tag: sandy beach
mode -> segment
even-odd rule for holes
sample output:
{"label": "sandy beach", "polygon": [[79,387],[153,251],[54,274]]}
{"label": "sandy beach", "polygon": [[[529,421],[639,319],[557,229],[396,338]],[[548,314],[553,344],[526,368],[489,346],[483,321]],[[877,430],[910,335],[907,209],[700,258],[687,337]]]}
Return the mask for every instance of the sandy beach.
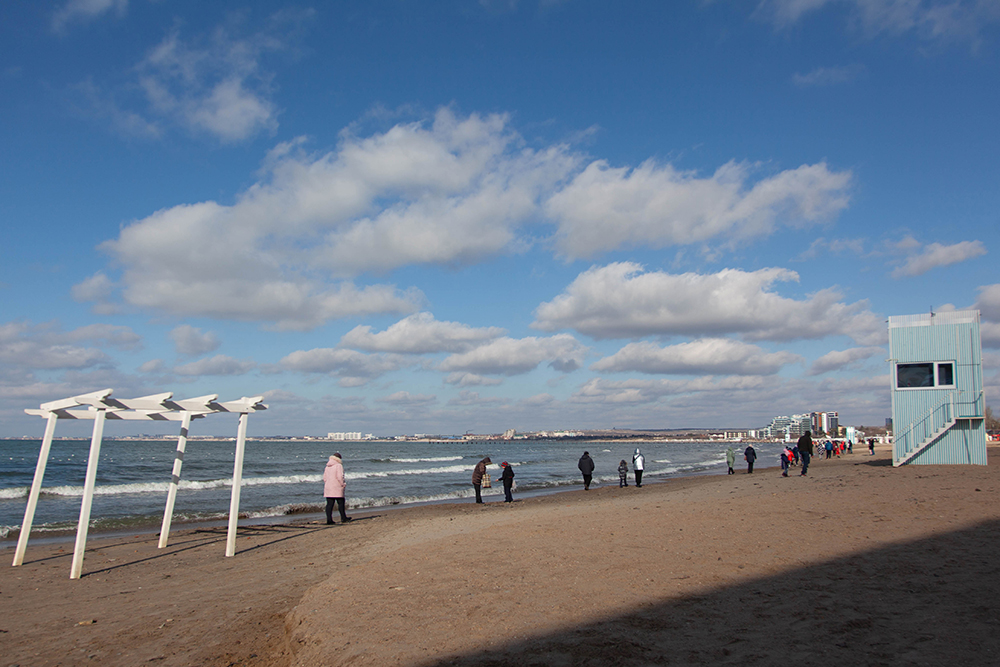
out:
{"label": "sandy beach", "polygon": [[155,534],[90,540],[81,580],[68,580],[72,543],[30,546],[23,567],[9,567],[12,549],[0,552],[7,561],[0,569],[0,655],[3,665],[435,665],[439,664],[608,665],[681,664],[920,665],[1000,663],[1000,562],[1000,510],[997,466],[915,466],[892,469],[887,448],[870,457],[864,451],[829,461],[815,459],[808,477],[782,478],[776,468],[759,469],[752,474],[700,476],[630,487],[572,491],[505,504],[440,504],[382,512],[357,512],[351,525],[289,524],[241,529],[235,558],[224,558],[225,529],[197,529],[178,532],[167,549],[157,550]]}

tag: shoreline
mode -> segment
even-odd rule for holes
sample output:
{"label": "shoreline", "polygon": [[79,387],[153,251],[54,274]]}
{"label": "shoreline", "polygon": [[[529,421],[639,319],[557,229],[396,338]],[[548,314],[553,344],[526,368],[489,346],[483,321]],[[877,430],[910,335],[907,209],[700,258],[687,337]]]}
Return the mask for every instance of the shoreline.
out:
{"label": "shoreline", "polygon": [[[316,511],[293,511],[288,513],[253,517],[243,517],[238,520],[239,528],[287,523],[298,523],[325,519],[323,503],[315,503]],[[148,515],[148,521],[137,520],[133,525],[106,529],[91,527],[88,532],[88,539],[112,538],[125,535],[158,535],[163,515]],[[349,512],[367,513],[396,510],[429,505],[463,503],[468,502],[472,495],[471,489],[468,496],[441,498],[403,503],[391,503],[352,508],[348,507]],[[55,544],[75,541],[76,523],[64,529],[41,529],[37,526],[33,528],[29,544]],[[566,484],[515,491],[516,496],[523,499],[575,491],[583,484],[581,479]],[[171,535],[178,530],[224,527],[228,525],[228,517],[216,517],[207,519],[184,520],[173,519]],[[655,477],[646,477],[644,486],[690,477],[721,474],[713,468]],[[11,529],[10,535],[0,538],[0,552],[16,547],[19,533]],[[484,498],[503,498],[502,490],[488,495],[484,493]],[[591,486],[596,489],[605,487],[596,480]],[[612,482],[608,481],[605,486],[612,486]],[[102,517],[92,517],[93,522]],[[766,470],[758,465],[757,470]],[[630,480],[635,478],[630,471]]]}
{"label": "shoreline", "polygon": [[347,526],[300,522],[241,528],[236,557],[224,558],[225,530],[187,527],[172,533],[170,546],[158,551],[155,537],[95,538],[89,542],[81,580],[68,580],[71,547],[30,543],[23,567],[0,567],[0,597],[7,613],[0,623],[7,661],[36,665],[74,664],[96,660],[111,666],[151,661],[164,665],[435,665],[446,659],[462,664],[556,663],[648,664],[662,657],[715,664],[788,661],[806,664],[943,664],[949,657],[981,665],[1000,654],[989,613],[1000,585],[991,574],[1000,531],[1000,471],[990,466],[913,466],[893,469],[885,447],[875,458],[860,454],[814,464],[807,478],[781,478],[776,468],[759,468],[754,475],[694,475],[626,489],[608,486],[586,492],[578,489],[504,503],[440,503],[365,514]]}

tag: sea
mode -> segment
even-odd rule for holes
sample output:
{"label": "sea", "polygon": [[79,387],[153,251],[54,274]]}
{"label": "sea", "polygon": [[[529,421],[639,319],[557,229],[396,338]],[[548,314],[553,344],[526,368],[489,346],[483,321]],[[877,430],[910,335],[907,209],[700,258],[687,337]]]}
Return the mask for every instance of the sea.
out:
{"label": "sea", "polygon": [[[494,480],[499,479],[501,461],[510,462],[515,473],[515,498],[581,487],[577,462],[585,449],[595,461],[594,485],[618,485],[618,464],[624,458],[631,469],[632,452],[639,446],[646,460],[643,485],[681,476],[726,473],[725,452],[730,445],[737,451],[737,469],[743,471],[743,444],[702,440],[633,442],[560,440],[436,441],[385,441],[273,440],[247,440],[241,490],[240,514],[242,522],[266,522],[293,515],[321,514],[324,504],[322,474],[329,456],[338,450],[344,459],[348,509],[384,508],[423,503],[461,501],[472,496],[471,471],[485,455],[494,461],[489,470]],[[90,534],[159,531],[175,456],[176,440],[109,440],[102,442],[90,527]],[[228,517],[235,448],[234,439],[188,441],[175,505],[173,528],[192,522],[220,522]],[[31,532],[32,539],[73,535],[78,521],[90,443],[89,439],[54,439]],[[40,449],[40,439],[0,440],[0,548],[12,546],[19,533]],[[781,443],[753,443],[759,454],[758,467],[777,465]],[[483,489],[485,501],[503,500],[502,485],[495,483],[492,489]]]}

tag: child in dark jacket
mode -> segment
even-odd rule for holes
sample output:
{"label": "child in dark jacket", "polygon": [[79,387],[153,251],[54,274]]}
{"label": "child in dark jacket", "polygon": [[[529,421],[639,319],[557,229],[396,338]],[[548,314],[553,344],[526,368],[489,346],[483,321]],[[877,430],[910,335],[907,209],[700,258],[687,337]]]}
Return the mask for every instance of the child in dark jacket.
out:
{"label": "child in dark jacket", "polygon": [[620,488],[628,486],[627,481],[628,472],[629,472],[627,464],[625,460],[621,460],[618,469],[619,474],[620,478]]}

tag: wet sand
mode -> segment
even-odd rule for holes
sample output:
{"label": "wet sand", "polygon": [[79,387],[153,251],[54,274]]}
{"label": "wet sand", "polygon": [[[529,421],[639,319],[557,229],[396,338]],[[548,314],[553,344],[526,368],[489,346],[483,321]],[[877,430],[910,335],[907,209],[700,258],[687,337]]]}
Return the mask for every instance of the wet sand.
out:
{"label": "wet sand", "polygon": [[995,466],[916,466],[892,469],[887,448],[870,457],[863,451],[830,461],[814,459],[809,477],[782,478],[774,467],[747,474],[690,477],[623,489],[611,487],[532,498],[511,504],[441,504],[383,512],[357,512],[351,525],[287,524],[241,529],[235,558],[224,558],[224,528],[180,531],[162,551],[153,535],[90,541],[81,580],[68,580],[72,544],[30,546],[23,567],[0,566],[0,656],[4,665],[371,665],[504,664],[587,665],[693,664],[914,665],[1000,664],[1000,561],[1000,480]]}

